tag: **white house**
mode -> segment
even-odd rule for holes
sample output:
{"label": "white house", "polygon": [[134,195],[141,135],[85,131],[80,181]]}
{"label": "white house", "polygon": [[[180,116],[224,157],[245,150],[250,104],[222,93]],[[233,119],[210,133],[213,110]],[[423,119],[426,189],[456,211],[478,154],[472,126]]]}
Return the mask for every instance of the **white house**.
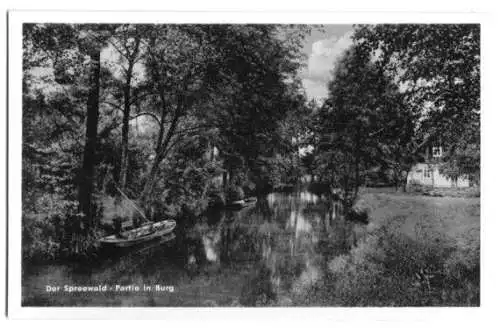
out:
{"label": "white house", "polygon": [[445,188],[458,187],[470,187],[470,180],[465,176],[459,177],[456,179],[452,179],[445,176],[438,171],[442,163],[440,159],[441,159],[443,153],[441,145],[438,147],[429,147],[426,153],[425,160],[423,163],[419,163],[413,166],[408,175],[407,180],[407,184],[418,184],[428,186]]}

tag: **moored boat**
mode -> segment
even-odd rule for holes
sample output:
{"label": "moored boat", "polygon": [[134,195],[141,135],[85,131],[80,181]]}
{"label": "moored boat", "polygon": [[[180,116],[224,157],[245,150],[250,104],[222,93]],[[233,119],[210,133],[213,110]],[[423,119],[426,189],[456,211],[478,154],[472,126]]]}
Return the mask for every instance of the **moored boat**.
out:
{"label": "moored boat", "polygon": [[170,233],[175,229],[176,223],[174,220],[165,220],[160,222],[150,223],[146,224],[140,227],[116,234],[111,235],[104,237],[99,240],[101,245],[105,245],[119,247],[128,247],[140,244],[166,235]]}
{"label": "moored boat", "polygon": [[256,203],[257,202],[257,198],[255,197],[252,197],[241,200],[235,201],[234,201],[226,205],[226,208],[231,209],[241,209],[245,207],[249,206]]}

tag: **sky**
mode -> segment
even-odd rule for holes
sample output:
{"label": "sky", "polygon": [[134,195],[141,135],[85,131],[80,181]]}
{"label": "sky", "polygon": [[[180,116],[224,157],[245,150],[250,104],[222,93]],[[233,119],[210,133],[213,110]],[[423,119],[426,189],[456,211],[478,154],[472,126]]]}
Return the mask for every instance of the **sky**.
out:
{"label": "sky", "polygon": [[315,30],[306,38],[303,50],[307,57],[307,64],[300,74],[306,93],[309,99],[315,99],[321,103],[327,95],[327,84],[331,77],[331,73],[333,69],[336,59],[350,46],[352,42],[350,38],[353,31],[352,25],[324,25],[322,29],[324,31]]}

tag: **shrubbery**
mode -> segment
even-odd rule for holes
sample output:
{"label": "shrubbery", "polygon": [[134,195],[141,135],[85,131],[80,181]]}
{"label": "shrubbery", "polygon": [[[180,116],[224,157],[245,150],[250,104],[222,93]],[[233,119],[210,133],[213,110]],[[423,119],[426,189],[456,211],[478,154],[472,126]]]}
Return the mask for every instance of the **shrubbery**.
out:
{"label": "shrubbery", "polygon": [[327,273],[325,277],[301,296],[306,303],[317,305],[363,306],[479,306],[480,280],[479,211],[473,200],[450,199],[449,204],[434,207],[432,199],[405,198],[399,197],[365,195],[369,201],[371,223],[365,238],[347,254],[338,256],[329,261]]}
{"label": "shrubbery", "polygon": [[479,306],[479,264],[476,257],[471,257],[460,255],[460,251],[456,249],[443,248],[439,244],[428,245],[414,241],[410,238],[386,229],[379,229],[363,242],[346,255],[338,256],[329,262],[329,272],[326,278],[315,289],[310,291],[309,301],[315,303],[344,306],[432,306],[436,305],[455,306]]}
{"label": "shrubbery", "polygon": [[448,248],[443,248],[441,244],[425,244],[387,229],[380,229],[358,247],[353,250],[351,254],[334,259],[330,264],[331,276],[329,282],[329,292],[341,305],[352,306],[420,306],[443,305],[479,305],[479,285],[475,283],[479,278],[479,263],[467,263],[472,259],[463,257],[457,257],[459,250]]}
{"label": "shrubbery", "polygon": [[89,228],[88,223],[83,214],[78,211],[78,203],[74,201],[70,201],[61,199],[48,195],[41,198],[38,204],[39,208],[44,210],[43,214],[25,213],[22,218],[22,244],[23,260],[34,262],[76,257],[82,256],[87,257],[91,255],[97,246],[98,232],[96,228]]}
{"label": "shrubbery", "polygon": [[233,201],[240,200],[245,198],[245,194],[243,190],[244,189],[240,187],[235,185],[231,185],[227,187],[226,192],[226,197],[227,201]]}
{"label": "shrubbery", "polygon": [[209,189],[208,187],[207,195],[209,202],[209,206],[212,207],[222,207],[226,204],[224,192],[218,187],[214,184],[210,184]]}

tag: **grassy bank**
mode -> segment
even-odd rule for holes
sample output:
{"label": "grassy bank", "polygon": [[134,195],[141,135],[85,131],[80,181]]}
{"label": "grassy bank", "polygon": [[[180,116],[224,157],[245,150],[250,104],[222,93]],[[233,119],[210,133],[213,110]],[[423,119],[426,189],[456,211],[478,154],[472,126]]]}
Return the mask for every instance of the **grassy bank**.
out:
{"label": "grassy bank", "polygon": [[480,198],[429,197],[394,193],[383,193],[370,191],[363,193],[357,206],[368,209],[371,222],[362,241],[346,255],[338,256],[329,262],[327,275],[304,295],[300,301],[312,305],[367,306],[479,306],[480,230]]}

